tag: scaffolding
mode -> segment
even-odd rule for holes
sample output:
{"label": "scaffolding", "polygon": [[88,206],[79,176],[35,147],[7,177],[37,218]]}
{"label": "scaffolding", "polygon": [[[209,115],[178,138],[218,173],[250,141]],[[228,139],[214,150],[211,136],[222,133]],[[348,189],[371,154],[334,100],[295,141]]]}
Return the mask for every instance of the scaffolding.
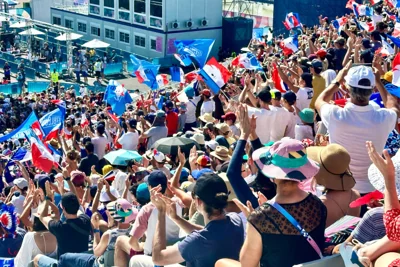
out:
{"label": "scaffolding", "polygon": [[[4,12],[0,12],[0,16],[2,16],[8,19],[8,21],[13,21],[14,23],[19,22],[23,22],[27,23],[25,28],[33,28],[34,26],[38,26],[45,29],[47,31],[55,32],[59,34],[64,34],[66,35],[67,57],[67,61],[68,67],[69,69],[72,65],[73,59],[73,51],[71,36],[71,29],[57,25],[52,24],[31,19],[16,15],[12,15],[8,13]],[[29,49],[31,49],[31,45],[32,39],[30,36],[28,39],[28,45]]]}
{"label": "scaffolding", "polygon": [[251,2],[246,0],[224,0],[224,6],[227,7],[224,11],[229,11],[224,13],[224,17],[226,17],[229,12],[232,12],[238,16],[240,16],[240,14],[249,14],[249,15],[253,14],[253,6]]}

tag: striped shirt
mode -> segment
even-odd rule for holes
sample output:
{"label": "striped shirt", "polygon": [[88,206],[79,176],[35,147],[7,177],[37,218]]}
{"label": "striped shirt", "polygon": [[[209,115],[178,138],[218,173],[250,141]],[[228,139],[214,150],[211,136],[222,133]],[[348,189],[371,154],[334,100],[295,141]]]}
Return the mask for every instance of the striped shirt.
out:
{"label": "striped shirt", "polygon": [[366,212],[362,219],[354,230],[352,234],[354,238],[363,243],[374,240],[380,239],[386,235],[386,230],[383,221],[384,208],[379,206],[378,208],[374,208]]}

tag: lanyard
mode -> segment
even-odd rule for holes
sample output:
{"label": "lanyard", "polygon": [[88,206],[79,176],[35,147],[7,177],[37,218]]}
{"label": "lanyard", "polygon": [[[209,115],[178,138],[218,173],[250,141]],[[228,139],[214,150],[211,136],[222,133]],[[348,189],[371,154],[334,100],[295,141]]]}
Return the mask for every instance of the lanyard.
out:
{"label": "lanyard", "polygon": [[268,203],[272,206],[284,216],[288,219],[288,220],[300,233],[314,249],[321,259],[323,256],[320,249],[314,240],[311,236],[292,216],[273,199],[274,200],[269,201]]}

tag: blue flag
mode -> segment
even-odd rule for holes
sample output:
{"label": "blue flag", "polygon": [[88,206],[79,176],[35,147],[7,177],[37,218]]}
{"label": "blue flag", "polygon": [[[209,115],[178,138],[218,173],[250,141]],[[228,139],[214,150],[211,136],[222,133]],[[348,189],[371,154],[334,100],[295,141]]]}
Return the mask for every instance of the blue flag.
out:
{"label": "blue flag", "polygon": [[177,82],[181,82],[181,71],[180,67],[174,66],[169,68],[171,69],[170,70],[171,80]]}
{"label": "blue flag", "polygon": [[134,72],[139,68],[141,64],[141,60],[140,60],[137,58],[132,54],[131,53],[130,58],[131,62],[133,66],[133,72]]}
{"label": "blue flag", "polygon": [[174,57],[179,61],[181,65],[186,67],[191,65],[192,64],[192,60],[191,60],[189,55],[183,54],[185,55],[175,54],[174,53]]}
{"label": "blue flag", "polygon": [[393,83],[389,83],[385,84],[385,89],[391,94],[397,97],[400,97],[400,92],[399,87],[396,87],[398,86],[391,84]]}
{"label": "blue flag", "polygon": [[62,129],[65,117],[65,109],[66,108],[58,106],[60,107],[44,115],[39,121],[43,130],[44,134],[44,136],[46,136],[58,125],[59,125],[59,129]]}
{"label": "blue flag", "polygon": [[126,108],[126,104],[128,104],[132,102],[133,101],[130,95],[123,85],[119,84],[118,82],[114,80],[110,80],[110,81],[106,89],[104,97],[104,101],[108,101],[106,102],[111,105],[112,110],[115,114],[119,116],[123,114],[125,112]]}
{"label": "blue flag", "polygon": [[387,35],[388,38],[398,47],[400,47],[400,38],[397,38],[390,35]]}
{"label": "blue flag", "polygon": [[164,97],[162,96],[161,95],[157,106],[159,110],[162,110],[164,102]]}
{"label": "blue flag", "polygon": [[35,123],[38,120],[35,113],[32,111],[31,113],[25,121],[16,129],[8,134],[1,137],[0,138],[0,142],[4,142],[12,138],[18,139],[19,138],[25,138],[24,132],[27,132],[31,130],[31,125]]}
{"label": "blue flag", "polygon": [[15,160],[20,161],[28,160],[31,159],[31,154],[26,148],[20,147],[14,153],[10,159],[7,163],[4,170],[4,176],[6,180],[7,184],[8,183],[12,182],[14,178],[11,174],[9,168],[15,165]]}
{"label": "blue flag", "polygon": [[215,41],[214,39],[195,39],[193,40],[178,40],[174,42],[174,44],[177,49],[179,55],[187,55],[192,57],[197,61],[200,66],[201,67],[202,67],[206,64],[207,60],[212,48]]}

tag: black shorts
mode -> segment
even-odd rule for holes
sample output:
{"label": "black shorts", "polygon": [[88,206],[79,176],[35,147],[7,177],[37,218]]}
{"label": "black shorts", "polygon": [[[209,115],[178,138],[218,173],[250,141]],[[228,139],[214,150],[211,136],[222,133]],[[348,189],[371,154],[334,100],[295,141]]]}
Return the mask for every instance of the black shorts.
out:
{"label": "black shorts", "polygon": [[101,77],[101,72],[100,71],[96,71],[95,74],[96,77]]}

